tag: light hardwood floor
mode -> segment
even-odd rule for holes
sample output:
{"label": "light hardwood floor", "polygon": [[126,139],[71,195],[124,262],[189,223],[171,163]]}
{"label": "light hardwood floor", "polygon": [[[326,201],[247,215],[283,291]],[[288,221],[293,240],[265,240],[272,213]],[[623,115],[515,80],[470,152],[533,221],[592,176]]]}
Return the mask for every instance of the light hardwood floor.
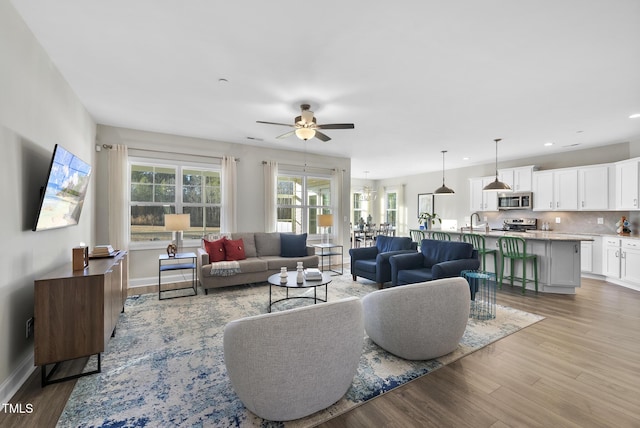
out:
{"label": "light hardwood floor", "polygon": [[[640,292],[600,281],[583,278],[583,285],[574,296],[526,293],[523,297],[517,287],[512,290],[509,286],[498,292],[498,303],[543,315],[546,319],[444,367],[366,403],[321,425],[326,428],[343,427],[634,427],[640,427]],[[53,427],[73,387],[73,381],[41,388],[37,371],[14,397],[12,403],[33,404],[33,414],[14,415],[0,414],[0,427]]]}

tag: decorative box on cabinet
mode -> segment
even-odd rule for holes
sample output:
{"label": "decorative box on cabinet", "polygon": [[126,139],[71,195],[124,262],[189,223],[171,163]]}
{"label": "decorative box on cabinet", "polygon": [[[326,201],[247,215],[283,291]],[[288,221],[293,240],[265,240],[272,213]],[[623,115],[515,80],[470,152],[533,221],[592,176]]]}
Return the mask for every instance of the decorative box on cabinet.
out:
{"label": "decorative box on cabinet", "polygon": [[[100,372],[100,353],[104,351],[110,337],[114,334],[119,315],[124,309],[128,280],[127,253],[122,251],[114,257],[90,260],[87,269],[73,271],[71,263],[51,272],[34,282],[34,364],[41,367],[42,386]],[[58,363],[92,355],[98,355],[97,370],[51,380],[54,373]],[[47,367],[51,364],[56,364],[48,374]]]}

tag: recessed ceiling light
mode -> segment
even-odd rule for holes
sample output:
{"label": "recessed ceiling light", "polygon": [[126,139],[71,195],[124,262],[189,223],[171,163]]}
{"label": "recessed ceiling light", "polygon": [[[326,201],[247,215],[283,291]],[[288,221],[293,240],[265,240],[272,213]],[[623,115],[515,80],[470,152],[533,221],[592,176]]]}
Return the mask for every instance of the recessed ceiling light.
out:
{"label": "recessed ceiling light", "polygon": [[640,118],[640,113],[635,113],[637,114],[633,114],[628,117],[631,119]]}
{"label": "recessed ceiling light", "polygon": [[471,158],[467,157],[464,157],[463,160],[465,161],[467,161]]}
{"label": "recessed ceiling light", "polygon": [[547,142],[543,144],[545,145],[543,146],[548,146],[546,147],[551,146],[555,144],[552,142]]}

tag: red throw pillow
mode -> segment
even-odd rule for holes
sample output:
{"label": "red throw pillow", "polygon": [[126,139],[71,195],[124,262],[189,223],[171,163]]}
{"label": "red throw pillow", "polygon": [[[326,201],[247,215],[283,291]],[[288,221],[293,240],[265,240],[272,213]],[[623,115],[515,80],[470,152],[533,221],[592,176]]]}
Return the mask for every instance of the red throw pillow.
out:
{"label": "red throw pillow", "polygon": [[226,237],[223,237],[214,241],[210,241],[203,239],[206,252],[209,254],[209,263],[224,261],[226,260],[226,253],[224,243],[226,241]]}
{"label": "red throw pillow", "polygon": [[227,239],[224,241],[224,245],[226,254],[226,260],[229,261],[244,260],[246,258],[243,240],[241,239],[233,240]]}

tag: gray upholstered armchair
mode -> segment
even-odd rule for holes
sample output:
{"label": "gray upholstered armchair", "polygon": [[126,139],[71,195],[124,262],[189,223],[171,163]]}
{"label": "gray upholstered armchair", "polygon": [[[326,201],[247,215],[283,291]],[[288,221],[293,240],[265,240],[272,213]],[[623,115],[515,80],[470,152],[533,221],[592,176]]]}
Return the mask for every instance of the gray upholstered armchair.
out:
{"label": "gray upholstered armchair", "polygon": [[364,312],[366,333],[374,342],[384,349],[402,358],[412,360],[427,360],[447,354],[455,350],[465,331],[470,312],[469,284],[462,277],[456,277],[385,289],[372,292],[362,298]]}
{"label": "gray upholstered armchair", "polygon": [[416,253],[417,249],[417,243],[413,242],[410,237],[400,237],[378,236],[376,239],[376,246],[370,247],[353,248],[349,250],[351,262],[351,273],[354,281],[360,276],[376,282],[381,286],[386,282],[391,281],[391,267],[389,261],[390,257],[397,254]]}
{"label": "gray upholstered armchair", "polygon": [[278,312],[253,316],[232,321],[225,326],[223,339],[225,364],[233,388],[247,409],[263,419],[278,421],[285,421],[301,418],[328,407],[340,399],[351,385],[360,361],[364,339],[362,304],[357,297],[350,298]]}

